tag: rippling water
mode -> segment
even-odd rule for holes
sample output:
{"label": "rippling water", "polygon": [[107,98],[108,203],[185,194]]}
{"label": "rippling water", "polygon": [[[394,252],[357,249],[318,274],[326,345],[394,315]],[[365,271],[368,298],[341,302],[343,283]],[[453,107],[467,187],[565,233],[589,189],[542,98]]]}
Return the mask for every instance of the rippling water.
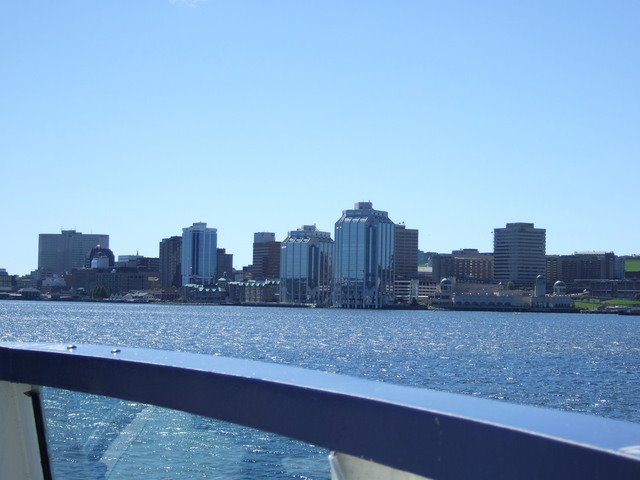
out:
{"label": "rippling water", "polygon": [[[0,341],[38,341],[106,344],[197,352],[288,364],[391,382],[508,401],[582,412],[640,422],[640,318],[609,315],[548,314],[421,311],[363,311],[241,307],[101,304],[0,301]],[[79,471],[77,478],[126,478],[139,473],[155,478],[329,478],[324,451],[273,436],[213,421],[119,401],[89,400],[84,396],[48,392],[46,405],[51,431],[60,434],[53,439],[54,467],[66,477]],[[129,459],[139,454],[138,465],[122,461],[124,448]],[[97,402],[97,406],[83,408],[88,401]],[[92,427],[77,427],[81,422]],[[148,461],[151,452],[156,460]],[[236,459],[225,463],[220,459]]]}

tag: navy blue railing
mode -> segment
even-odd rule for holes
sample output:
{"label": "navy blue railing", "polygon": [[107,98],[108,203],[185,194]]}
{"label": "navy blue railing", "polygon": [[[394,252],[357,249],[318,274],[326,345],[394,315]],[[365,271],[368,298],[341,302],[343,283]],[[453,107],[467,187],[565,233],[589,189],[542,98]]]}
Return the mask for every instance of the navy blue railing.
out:
{"label": "navy blue railing", "polygon": [[0,381],[46,386],[112,397],[180,410],[272,432],[399,469],[435,479],[558,478],[640,478],[640,425],[611,419],[505,403],[423,389],[406,387],[288,366],[214,356],[154,350],[85,345],[15,344],[0,344]]}

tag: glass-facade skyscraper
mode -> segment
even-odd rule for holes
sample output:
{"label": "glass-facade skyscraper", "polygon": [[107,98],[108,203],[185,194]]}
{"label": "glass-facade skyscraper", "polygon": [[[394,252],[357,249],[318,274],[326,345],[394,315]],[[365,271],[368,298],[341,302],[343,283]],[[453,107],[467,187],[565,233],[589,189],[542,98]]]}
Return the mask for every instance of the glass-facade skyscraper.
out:
{"label": "glass-facade skyscraper", "polygon": [[306,304],[327,305],[331,304],[332,258],[334,244],[329,232],[321,232],[313,225],[306,225],[295,231],[291,231],[285,240],[281,243],[280,266],[280,301],[286,303],[299,303]]}
{"label": "glass-facade skyscraper", "polygon": [[353,210],[345,210],[335,225],[334,278],[334,289],[333,302],[335,306],[346,308],[379,308],[393,302],[395,232],[395,225],[389,218],[387,212],[374,210],[370,202],[357,202]]}
{"label": "glass-facade skyscraper", "polygon": [[216,283],[217,252],[217,230],[214,228],[207,228],[205,223],[194,223],[191,227],[183,228],[181,264],[182,286],[190,284],[207,285]]}

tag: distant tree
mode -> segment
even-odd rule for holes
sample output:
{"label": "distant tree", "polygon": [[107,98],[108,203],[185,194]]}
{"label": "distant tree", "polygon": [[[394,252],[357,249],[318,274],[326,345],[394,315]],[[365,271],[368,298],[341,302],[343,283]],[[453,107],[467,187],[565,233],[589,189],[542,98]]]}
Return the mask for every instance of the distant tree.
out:
{"label": "distant tree", "polygon": [[91,295],[93,299],[104,299],[109,297],[110,293],[108,289],[103,285],[100,284],[95,286],[93,290]]}

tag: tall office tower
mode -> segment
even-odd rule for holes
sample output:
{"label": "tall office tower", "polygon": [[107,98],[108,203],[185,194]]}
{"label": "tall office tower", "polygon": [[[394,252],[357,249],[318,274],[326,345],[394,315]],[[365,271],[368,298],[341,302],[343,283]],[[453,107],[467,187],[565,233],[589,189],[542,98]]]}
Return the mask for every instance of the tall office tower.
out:
{"label": "tall office tower", "polygon": [[270,232],[258,232],[254,234],[253,251],[253,259],[252,272],[253,278],[258,280],[267,279],[277,279],[280,275],[280,252],[281,242],[275,241],[275,234]]}
{"label": "tall office tower", "polygon": [[109,244],[109,235],[99,234],[83,234],[74,230],[62,230],[60,234],[40,234],[39,239],[38,262],[38,270],[43,273],[56,274],[62,274],[66,272],[71,272],[72,269],[80,269],[84,267],[92,249],[98,245],[104,248],[108,248]]}
{"label": "tall office tower", "polygon": [[329,232],[321,232],[313,225],[306,225],[295,231],[291,231],[281,245],[280,266],[280,301],[287,303],[297,303],[323,305],[329,305],[331,301],[332,261],[333,247],[334,243]]}
{"label": "tall office tower", "polygon": [[393,296],[395,236],[395,225],[389,218],[387,212],[374,210],[370,202],[358,202],[352,210],[345,210],[335,225],[334,276],[334,305],[346,308],[379,308],[392,302]]}
{"label": "tall office tower", "polygon": [[216,280],[224,277],[228,279],[233,277],[233,254],[227,254],[226,249],[222,248],[217,248],[217,267]]}
{"label": "tall office tower", "polygon": [[206,223],[201,222],[195,223],[190,227],[183,228],[181,260],[182,284],[184,286],[189,284],[210,285],[216,283],[217,251],[217,230],[214,228],[207,228]]}
{"label": "tall office tower", "polygon": [[179,288],[182,284],[181,269],[181,262],[182,240],[182,236],[173,236],[160,241],[159,248],[159,260],[160,264],[159,271],[160,285],[162,289],[169,289],[173,287]]}
{"label": "tall office tower", "polygon": [[532,287],[538,275],[545,275],[546,261],[545,253],[546,239],[546,229],[535,228],[533,223],[508,223],[505,228],[494,228],[494,280],[500,282],[512,282],[517,287]]}
{"label": "tall office tower", "polygon": [[417,277],[418,269],[418,229],[407,229],[404,224],[396,224],[395,233],[395,250],[394,254],[395,266],[395,276],[396,280],[409,280]]}

